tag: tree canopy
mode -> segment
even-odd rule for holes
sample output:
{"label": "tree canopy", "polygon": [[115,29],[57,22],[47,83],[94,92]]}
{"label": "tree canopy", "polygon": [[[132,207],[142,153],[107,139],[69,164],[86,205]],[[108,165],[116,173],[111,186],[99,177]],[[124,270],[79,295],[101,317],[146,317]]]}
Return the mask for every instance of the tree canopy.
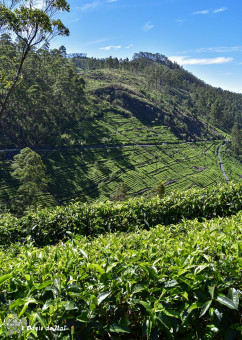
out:
{"label": "tree canopy", "polygon": [[[58,35],[69,35],[69,31],[60,20],[55,17],[58,11],[69,11],[69,6],[66,0],[42,0],[41,2],[37,0],[12,0],[10,1],[0,0],[0,33],[9,33],[15,36],[19,42],[17,54],[8,54],[8,60],[5,60],[5,63],[1,63],[2,67],[0,67],[0,77],[3,87],[0,96],[0,116],[1,118],[5,110],[11,94],[21,80],[23,67],[27,57],[31,50],[47,43],[54,37]],[[10,72],[5,72],[5,65],[6,61],[12,65]]]}
{"label": "tree canopy", "polygon": [[47,187],[47,180],[45,172],[46,168],[42,161],[41,157],[38,154],[27,147],[21,150],[20,153],[14,156],[14,160],[11,166],[12,170],[12,176],[18,180],[20,184],[18,191],[20,198],[20,203],[25,207],[32,207],[36,210],[37,203],[38,197],[42,193],[46,191]]}
{"label": "tree canopy", "polygon": [[[69,59],[63,56],[63,48],[53,50],[49,51],[47,47],[31,51],[23,67],[22,74],[25,80],[19,83],[12,95],[6,111],[0,124],[0,134],[8,140],[9,145],[59,145],[63,139],[61,136],[67,132],[67,129],[76,125],[85,114],[85,97],[84,90],[85,84],[83,78],[79,75],[75,66]],[[8,65],[7,51],[14,56],[17,52],[18,46],[17,42],[13,43],[9,35],[5,34],[0,39],[0,45],[3,47],[0,50],[0,60],[6,60],[5,64],[7,73],[11,71],[11,65]]]}

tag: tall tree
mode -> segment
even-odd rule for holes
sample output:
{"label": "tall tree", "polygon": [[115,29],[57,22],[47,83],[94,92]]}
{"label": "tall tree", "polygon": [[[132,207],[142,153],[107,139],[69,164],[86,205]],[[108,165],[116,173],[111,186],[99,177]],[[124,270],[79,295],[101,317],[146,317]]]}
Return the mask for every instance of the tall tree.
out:
{"label": "tall tree", "polygon": [[18,191],[20,200],[20,204],[26,207],[32,207],[36,210],[38,198],[42,193],[46,191],[47,187],[47,180],[45,172],[46,170],[41,158],[38,154],[27,147],[27,148],[22,149],[18,155],[14,156],[14,160],[11,166],[12,170],[11,176],[18,180],[20,184]]}
{"label": "tall tree", "polygon": [[232,129],[231,136],[233,137],[231,138],[232,146],[233,150],[235,155],[240,155],[241,153],[241,149],[242,145],[241,140],[241,130],[239,129],[239,125],[236,123],[235,123]]}
{"label": "tall tree", "polygon": [[151,191],[152,196],[153,195],[158,195],[161,199],[165,194],[165,186],[163,181],[161,181],[163,180],[159,181]]}
{"label": "tall tree", "polygon": [[221,126],[222,118],[222,109],[220,104],[218,100],[216,100],[211,106],[211,119],[213,124],[219,127]]}
{"label": "tall tree", "polygon": [[127,195],[129,189],[126,183],[122,182],[119,184],[118,185],[113,193],[110,198],[111,201],[121,201],[126,199]]}
{"label": "tall tree", "polygon": [[2,68],[0,68],[0,77],[3,87],[0,99],[0,118],[1,118],[5,110],[10,97],[13,91],[21,80],[23,67],[26,59],[31,50],[47,43],[54,37],[58,35],[69,35],[69,31],[60,20],[55,18],[56,13],[60,11],[69,11],[69,6],[66,0],[0,0],[0,33],[3,33],[7,32],[15,36],[19,41],[19,49],[11,61],[13,67],[12,72],[6,74]]}

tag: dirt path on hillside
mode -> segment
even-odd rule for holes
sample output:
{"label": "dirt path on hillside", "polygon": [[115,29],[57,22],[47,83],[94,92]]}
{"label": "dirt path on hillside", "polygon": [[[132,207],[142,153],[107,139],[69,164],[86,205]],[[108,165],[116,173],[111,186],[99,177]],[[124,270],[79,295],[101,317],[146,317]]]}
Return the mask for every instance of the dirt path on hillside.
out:
{"label": "dirt path on hillside", "polygon": [[222,160],[220,153],[222,149],[229,141],[226,140],[224,144],[219,147],[218,146],[217,153],[219,160],[220,168],[227,183],[229,182],[229,180],[226,174]]}
{"label": "dirt path on hillside", "polygon": [[[135,143],[121,144],[107,145],[103,144],[89,145],[66,146],[54,147],[30,147],[33,151],[40,152],[65,151],[68,150],[73,150],[94,149],[108,149],[121,148],[125,148],[137,146],[144,147],[158,146],[165,145],[178,145],[189,144],[205,142],[214,142],[219,140],[197,140],[199,141],[185,142],[173,142],[151,143]],[[11,148],[8,148],[0,149],[0,152],[6,152],[6,153],[10,152],[17,153],[15,152],[19,152],[25,147],[13,148],[9,147]]]}

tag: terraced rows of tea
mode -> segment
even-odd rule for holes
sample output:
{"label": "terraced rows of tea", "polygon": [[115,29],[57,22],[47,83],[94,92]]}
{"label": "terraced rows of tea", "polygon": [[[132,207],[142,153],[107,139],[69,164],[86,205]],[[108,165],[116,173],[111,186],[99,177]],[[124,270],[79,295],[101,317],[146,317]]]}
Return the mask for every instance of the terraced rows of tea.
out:
{"label": "terraced rows of tea", "polygon": [[[146,126],[133,116],[125,116],[117,112],[108,111],[92,125],[86,124],[83,128],[87,137],[83,150],[76,149],[60,152],[54,152],[45,154],[44,158],[49,174],[52,179],[50,187],[59,202],[67,201],[72,198],[85,201],[92,201],[96,199],[104,200],[109,198],[119,182],[125,182],[129,188],[129,195],[149,194],[150,190],[159,180],[163,180],[166,185],[166,192],[168,193],[174,190],[185,190],[191,187],[204,187],[225,181],[218,163],[217,150],[222,143],[221,141],[211,141],[195,143],[181,143],[168,127],[162,125]],[[237,179],[237,175],[231,171],[230,180]],[[88,148],[89,144],[94,148]]]}
{"label": "terraced rows of tea", "polygon": [[[49,185],[50,193],[54,196],[58,203],[67,202],[73,198],[77,198],[82,201],[92,201],[96,199],[105,200],[109,198],[119,183],[124,181],[129,187],[128,196],[134,196],[142,194],[149,195],[150,191],[160,179],[165,183],[167,193],[177,190],[185,190],[191,187],[206,187],[218,183],[224,182],[224,178],[220,169],[217,156],[217,148],[221,145],[222,141],[212,141],[210,142],[170,144],[150,145],[140,146],[134,145],[119,147],[104,147],[90,149],[86,148],[80,149],[68,149],[61,151],[50,151],[41,153],[43,159],[47,167],[47,173],[51,180]],[[15,195],[18,184],[11,177],[9,173],[9,167],[10,163],[6,161],[1,164],[1,172],[4,183],[1,187],[0,196],[1,201],[8,199],[10,195]],[[231,179],[235,179],[237,174],[232,172],[228,173]],[[48,193],[45,198],[48,199]]]}
{"label": "terraced rows of tea", "polygon": [[163,125],[159,125],[149,126],[145,125],[138,119],[136,117],[125,114],[121,111],[114,111],[110,110],[97,119],[92,121],[92,120],[83,121],[76,126],[67,131],[71,136],[73,143],[83,143],[87,145],[104,144],[110,145],[115,144],[124,144],[128,143],[141,144],[146,143],[177,142],[178,138],[171,132],[169,128]]}
{"label": "terraced rows of tea", "polygon": [[[81,200],[87,198],[91,200],[97,198],[108,199],[119,182],[124,182],[129,186],[129,195],[134,195],[149,192],[152,187],[160,180],[164,181],[168,193],[176,189],[185,190],[191,187],[206,187],[212,184],[223,182],[224,179],[219,167],[217,156],[217,149],[221,142],[210,142],[203,145],[201,143],[172,145],[142,146],[132,146],[120,148],[114,148],[74,150],[48,153],[44,158],[47,166],[49,175],[53,178],[51,184],[51,191],[55,192],[58,200],[66,200],[77,197]],[[61,168],[58,164],[62,164]]]}
{"label": "terraced rows of tea", "polygon": [[238,179],[242,179],[242,164],[238,159],[237,161],[233,155],[231,144],[227,144],[221,151],[221,155],[226,173],[229,178],[232,174],[232,176],[235,180]]}

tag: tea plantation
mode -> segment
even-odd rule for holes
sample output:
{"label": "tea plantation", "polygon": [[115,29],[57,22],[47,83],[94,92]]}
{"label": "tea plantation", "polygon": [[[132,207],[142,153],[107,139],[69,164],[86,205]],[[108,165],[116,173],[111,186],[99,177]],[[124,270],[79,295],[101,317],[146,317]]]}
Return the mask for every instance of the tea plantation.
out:
{"label": "tea plantation", "polygon": [[[86,82],[86,95],[88,100],[87,117],[67,126],[57,140],[49,145],[48,138],[41,144],[27,144],[34,150],[40,154],[47,169],[47,175],[49,179],[48,190],[42,200],[45,206],[51,206],[67,204],[74,199],[84,202],[104,201],[110,198],[119,183],[124,182],[128,187],[128,197],[135,197],[143,195],[149,196],[152,188],[161,180],[165,183],[167,194],[177,190],[183,191],[192,188],[203,188],[225,182],[219,163],[217,151],[224,143],[224,137],[232,137],[210,124],[206,124],[198,117],[194,117],[181,99],[184,95],[184,91],[177,90],[168,94],[163,91],[152,90],[147,88],[147,78],[143,75],[134,76],[131,72],[104,69],[80,71]],[[0,158],[0,204],[9,209],[16,196],[19,183],[11,177],[11,161],[14,154],[20,151],[19,144],[12,144],[12,152],[8,151],[7,142],[1,145]],[[242,172],[242,162],[238,159],[235,166],[230,143],[222,149],[221,155],[226,171],[229,180],[237,182]]]}
{"label": "tea plantation", "polygon": [[[210,86],[161,54],[145,52],[135,53],[132,59],[104,58],[90,58],[84,53],[68,54],[65,47],[49,49],[49,42],[53,36],[68,35],[69,31],[56,16],[59,10],[70,11],[66,0],[37,1],[1,0],[0,5],[0,132],[0,339],[21,340],[240,340],[242,331],[241,321],[242,253],[241,233],[242,225],[242,115],[242,95]],[[114,0],[97,0],[77,8],[83,19],[85,9],[103,8],[122,5]],[[192,13],[207,14],[215,19],[227,8]],[[229,62],[234,58],[212,58],[212,63]],[[102,50],[117,49],[112,45]]]}
{"label": "tea plantation", "polygon": [[184,193],[175,193],[163,199],[156,198],[150,199],[140,198],[121,203],[100,203],[92,205],[77,203],[51,210],[46,209],[19,219],[8,214],[1,217],[0,284],[0,338],[5,339],[184,339],[239,339],[242,330],[240,323],[241,307],[240,300],[242,279],[241,274],[242,184],[232,184],[224,187],[199,190],[191,189]]}

